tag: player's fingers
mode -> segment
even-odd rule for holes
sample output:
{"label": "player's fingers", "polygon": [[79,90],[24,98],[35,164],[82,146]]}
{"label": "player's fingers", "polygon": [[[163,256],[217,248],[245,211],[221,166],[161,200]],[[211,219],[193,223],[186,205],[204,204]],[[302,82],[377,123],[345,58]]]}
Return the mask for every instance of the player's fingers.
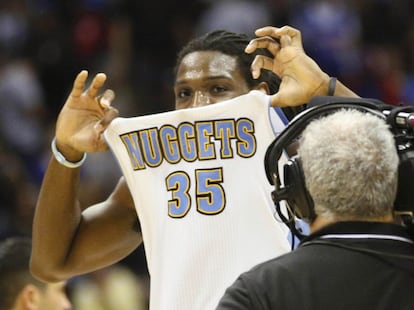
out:
{"label": "player's fingers", "polygon": [[247,46],[246,45],[245,52],[247,53],[251,53],[260,48],[261,49],[267,49],[271,54],[275,56],[278,52],[280,49],[280,43],[275,39],[268,36],[264,37],[256,38],[252,40],[251,40]]}
{"label": "player's fingers", "polygon": [[113,90],[109,89],[108,89],[104,91],[104,93],[98,99],[98,101],[100,105],[103,109],[106,109],[110,107],[112,103],[115,98],[115,93]]}
{"label": "player's fingers", "polygon": [[89,87],[87,91],[88,96],[92,98],[95,98],[97,95],[100,89],[103,85],[106,80],[106,75],[103,73],[99,73],[97,74],[96,74]]}
{"label": "player's fingers", "polygon": [[84,70],[82,70],[76,77],[74,82],[73,85],[70,96],[75,97],[80,97],[84,89],[85,83],[88,76],[88,71]]}
{"label": "player's fingers", "polygon": [[292,45],[292,38],[290,36],[286,35],[282,35],[280,39],[281,46],[284,47]]}
{"label": "player's fingers", "polygon": [[288,36],[292,39],[292,44],[297,45],[297,46],[302,45],[301,32],[298,30],[290,26],[284,26],[280,28],[267,26],[267,27],[260,28],[255,31],[256,36],[260,37],[269,36],[279,39],[283,36],[287,35]]}
{"label": "player's fingers", "polygon": [[109,106],[104,112],[104,117],[99,121],[95,124],[95,130],[99,131],[98,132],[98,133],[102,133],[108,126],[112,121],[114,119],[119,116],[119,111],[115,108],[111,106]]}
{"label": "player's fingers", "polygon": [[273,71],[273,59],[269,57],[261,55],[257,55],[253,61],[251,65],[251,70],[253,78],[256,79],[260,76],[260,73],[262,69]]}
{"label": "player's fingers", "polygon": [[276,34],[280,29],[280,28],[272,26],[264,26],[266,27],[262,27],[255,30],[255,35],[259,37],[268,36],[276,37],[273,35]]}
{"label": "player's fingers", "polygon": [[275,38],[279,38],[283,35],[288,35],[292,37],[298,36],[299,35],[300,37],[300,31],[290,26],[284,26],[279,28],[277,27],[267,26],[258,29],[255,31],[255,35],[259,37],[268,36],[274,37]]}
{"label": "player's fingers", "polygon": [[[290,38],[289,45],[302,47],[302,43],[301,32],[298,30],[292,27],[288,26],[285,26],[276,32],[279,34],[279,38],[281,39],[286,36]],[[282,43],[282,47],[286,46],[281,42]]]}

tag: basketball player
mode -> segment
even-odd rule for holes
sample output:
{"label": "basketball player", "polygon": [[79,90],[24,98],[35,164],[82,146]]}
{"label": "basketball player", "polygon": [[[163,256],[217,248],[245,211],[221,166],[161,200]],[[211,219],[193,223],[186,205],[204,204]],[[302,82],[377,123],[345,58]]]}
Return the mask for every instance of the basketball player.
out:
{"label": "basketball player", "polygon": [[[269,197],[270,189],[265,180],[262,164],[265,148],[287,122],[280,109],[272,110],[270,106],[292,106],[304,103],[313,95],[328,94],[329,78],[303,51],[299,31],[290,27],[276,28],[268,27],[257,31],[258,38],[250,42],[246,36],[222,31],[213,32],[191,42],[179,53],[175,80],[176,111],[154,116],[132,119],[141,126],[131,127],[128,120],[117,122],[108,130],[107,137],[125,173],[108,199],[82,210],[76,196],[80,175],[80,167],[87,153],[106,150],[108,147],[103,134],[118,113],[111,105],[115,94],[109,89],[100,94],[107,76],[101,73],[95,76],[90,86],[86,88],[87,71],[83,71],[76,77],[72,91],[61,111],[56,126],[56,137],[52,143],[53,155],[44,178],[34,218],[32,270],[40,278],[51,281],[58,281],[112,264],[125,257],[144,241],[151,281],[150,309],[213,309],[226,288],[242,271],[264,260],[288,251],[287,232],[284,226],[273,218]],[[271,88],[276,78],[270,71],[276,71],[281,78],[281,89],[276,93]],[[166,138],[162,151],[150,148],[160,146],[155,137]],[[240,177],[242,168],[252,172],[245,181]],[[256,49],[268,49],[270,56],[258,56]],[[338,83],[334,91],[352,93]],[[145,146],[134,142],[137,137],[149,143]],[[124,145],[114,142],[121,134]],[[216,109],[211,105],[219,102],[225,103]],[[134,131],[129,137],[125,129]],[[274,119],[273,128],[269,121],[270,117]],[[251,63],[253,67],[253,79],[250,73]],[[180,152],[174,151],[174,145],[180,148]],[[164,156],[161,168],[160,153]]]}

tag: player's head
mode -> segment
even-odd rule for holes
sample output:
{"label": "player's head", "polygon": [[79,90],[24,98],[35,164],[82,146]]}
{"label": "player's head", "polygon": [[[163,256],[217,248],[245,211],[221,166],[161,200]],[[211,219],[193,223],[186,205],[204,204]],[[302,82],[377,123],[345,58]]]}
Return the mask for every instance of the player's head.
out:
{"label": "player's head", "polygon": [[379,220],[391,217],[393,205],[396,196],[398,173],[398,157],[393,136],[384,120],[374,115],[354,110],[341,110],[325,117],[312,121],[304,130],[301,138],[298,153],[302,166],[306,186],[313,200],[316,214],[335,221],[340,220]]}
{"label": "player's head", "polygon": [[71,304],[68,299],[65,292],[65,282],[47,284],[35,279],[31,274],[29,268],[31,249],[31,239],[23,237],[14,237],[2,241],[0,244],[0,309],[9,310],[27,309],[58,310],[66,310],[71,309]]}
{"label": "player's head", "polygon": [[246,35],[222,30],[218,30],[206,34],[191,41],[182,49],[178,55],[175,69],[176,76],[174,88],[175,94],[176,109],[186,108],[207,105],[226,100],[246,93],[254,89],[260,89],[271,94],[277,92],[279,86],[280,80],[278,76],[269,71],[263,70],[259,79],[253,79],[250,70],[250,66],[258,52],[253,54],[248,54],[244,52],[245,48],[251,39]]}

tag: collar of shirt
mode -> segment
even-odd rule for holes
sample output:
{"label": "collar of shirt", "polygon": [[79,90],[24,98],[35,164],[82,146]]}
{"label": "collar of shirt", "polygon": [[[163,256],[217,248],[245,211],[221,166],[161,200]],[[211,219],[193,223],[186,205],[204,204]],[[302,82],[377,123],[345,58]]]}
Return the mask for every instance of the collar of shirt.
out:
{"label": "collar of shirt", "polygon": [[414,244],[414,240],[410,236],[407,230],[403,226],[391,223],[377,222],[366,222],[350,221],[348,222],[338,222],[327,226],[310,235],[302,240],[301,244],[317,239],[366,239],[393,240]]}

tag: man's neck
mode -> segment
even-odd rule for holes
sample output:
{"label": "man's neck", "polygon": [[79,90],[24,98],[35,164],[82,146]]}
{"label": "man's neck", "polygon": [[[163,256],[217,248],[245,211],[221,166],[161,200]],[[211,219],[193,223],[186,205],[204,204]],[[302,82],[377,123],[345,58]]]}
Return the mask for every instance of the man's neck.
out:
{"label": "man's neck", "polygon": [[329,225],[337,222],[354,221],[376,222],[392,223],[396,221],[395,220],[391,213],[388,215],[380,217],[375,217],[367,219],[368,218],[360,218],[362,219],[354,218],[332,217],[328,217],[320,215],[317,215],[315,219],[310,223],[310,233],[314,233],[314,232],[323,228]]}

